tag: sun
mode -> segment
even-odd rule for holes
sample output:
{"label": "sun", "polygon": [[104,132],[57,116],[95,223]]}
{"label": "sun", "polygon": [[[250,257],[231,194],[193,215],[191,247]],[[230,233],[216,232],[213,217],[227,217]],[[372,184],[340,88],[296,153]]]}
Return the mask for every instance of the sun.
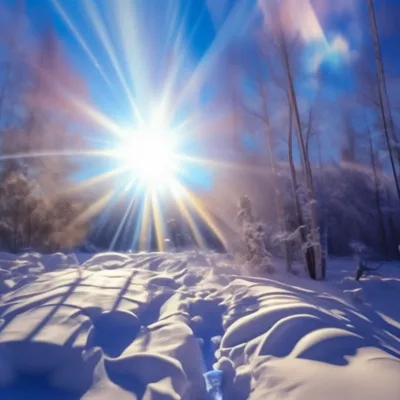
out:
{"label": "sun", "polygon": [[135,132],[123,142],[117,152],[117,156],[121,161],[127,173],[132,174],[132,178],[140,182],[145,188],[157,191],[168,188],[172,185],[178,174],[180,167],[176,150],[176,142],[173,137],[169,132],[155,131],[149,129],[139,132]]}
{"label": "sun", "polygon": [[[201,229],[206,225],[226,248],[226,240],[215,219],[200,195],[196,191],[196,169],[215,165],[211,160],[200,158],[197,154],[198,149],[188,136],[188,127],[185,121],[175,125],[156,115],[147,123],[142,119],[135,121],[137,125],[128,128],[116,125],[114,131],[117,137],[112,142],[104,142],[105,148],[93,154],[109,158],[112,169],[79,184],[75,190],[111,180],[109,190],[83,213],[80,219],[88,219],[107,208],[107,213],[111,212],[113,206],[127,205],[112,241],[111,248],[115,246],[120,237],[126,233],[132,249],[143,251],[149,251],[155,243],[158,251],[166,251],[167,241],[171,234],[171,221],[179,220],[189,238],[201,248],[206,248],[206,242]],[[101,230],[105,226],[101,223]]]}

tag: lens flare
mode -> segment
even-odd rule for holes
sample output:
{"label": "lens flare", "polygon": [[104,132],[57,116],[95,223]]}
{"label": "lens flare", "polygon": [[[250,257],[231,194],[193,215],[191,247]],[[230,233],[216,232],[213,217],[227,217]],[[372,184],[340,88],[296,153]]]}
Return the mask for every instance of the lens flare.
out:
{"label": "lens flare", "polygon": [[153,132],[150,130],[135,135],[131,138],[123,142],[121,147],[117,150],[115,155],[120,159],[126,171],[131,174],[133,179],[138,181],[147,189],[159,191],[163,189],[168,189],[179,171],[179,164],[173,140],[169,133]]}
{"label": "lens flare", "polygon": [[[155,239],[157,249],[163,251],[174,228],[170,222],[178,219],[189,242],[202,248],[207,246],[207,236],[216,236],[226,248],[226,243],[214,212],[214,207],[199,194],[210,189],[198,184],[200,180],[213,180],[202,176],[199,172],[243,167],[230,162],[213,160],[213,151],[208,155],[207,144],[213,142],[214,135],[232,132],[233,111],[218,107],[218,96],[209,96],[210,77],[224,51],[228,49],[233,36],[237,35],[237,23],[243,30],[252,20],[257,6],[246,7],[246,1],[239,1],[228,13],[226,21],[220,22],[207,51],[198,59],[189,50],[195,32],[201,25],[204,12],[200,14],[188,33],[185,29],[185,21],[191,18],[188,6],[181,8],[181,2],[166,1],[166,10],[158,15],[148,1],[129,1],[101,2],[90,0],[84,2],[78,19],[74,8],[57,0],[51,0],[56,11],[93,65],[93,71],[98,72],[108,85],[99,103],[107,109],[98,109],[70,93],[69,87],[62,86],[65,98],[96,130],[96,137],[89,137],[95,145],[94,151],[76,152],[67,155],[103,158],[96,167],[93,162],[78,182],[61,190],[71,193],[86,191],[96,199],[104,192],[104,197],[90,205],[80,218],[89,221],[96,217],[95,234],[104,234],[107,223],[112,237],[110,249],[128,247],[140,250],[151,250]],[[47,157],[51,154],[20,154],[15,157]],[[79,30],[81,17],[85,22],[84,29]],[[154,24],[148,24],[149,19],[158,21]],[[119,225],[113,223],[121,217]]]}

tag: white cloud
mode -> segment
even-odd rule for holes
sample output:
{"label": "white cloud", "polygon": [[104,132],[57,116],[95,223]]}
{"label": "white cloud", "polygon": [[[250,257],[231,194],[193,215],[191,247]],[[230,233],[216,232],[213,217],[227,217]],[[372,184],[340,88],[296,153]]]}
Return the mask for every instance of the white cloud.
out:
{"label": "white cloud", "polygon": [[325,37],[323,29],[311,3],[310,0],[287,0],[283,2],[271,0],[258,0],[258,4],[260,9],[263,13],[265,21],[267,25],[274,25],[274,19],[277,18],[276,14],[280,8],[280,15],[285,30],[290,34],[296,35],[300,34],[304,41],[307,42],[318,40],[324,40]]}
{"label": "white cloud", "polygon": [[345,56],[349,56],[350,54],[350,47],[349,43],[346,38],[342,35],[339,34],[334,37],[330,45],[332,51],[342,54]]}
{"label": "white cloud", "polygon": [[350,62],[353,58],[355,53],[351,49],[350,45],[347,39],[341,34],[336,34],[333,38],[327,45],[321,46],[315,53],[311,63],[311,70],[315,72],[319,69],[322,64],[327,61],[331,63],[339,64]]}
{"label": "white cloud", "polygon": [[[332,39],[328,39],[321,21],[327,16],[328,4],[327,0],[286,0],[282,2],[271,0],[258,0],[258,5],[263,13],[265,22],[267,27],[275,24],[273,20],[276,16],[277,9],[280,8],[281,16],[284,28],[289,34],[298,35],[302,38],[305,43],[315,48],[312,56],[309,60],[309,66],[312,71],[316,72],[325,61],[337,64],[350,61],[354,54],[346,37],[341,34],[336,34]],[[335,13],[341,13],[348,12],[354,9],[357,0],[337,0],[333,9]],[[275,7],[270,6],[275,3]]]}

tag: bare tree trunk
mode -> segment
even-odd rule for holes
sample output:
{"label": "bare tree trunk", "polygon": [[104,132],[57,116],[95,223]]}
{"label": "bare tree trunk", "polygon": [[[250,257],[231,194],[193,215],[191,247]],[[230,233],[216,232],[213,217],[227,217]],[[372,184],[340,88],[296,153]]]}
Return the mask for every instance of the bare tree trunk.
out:
{"label": "bare tree trunk", "polygon": [[315,257],[314,250],[312,247],[307,246],[307,233],[302,210],[299,197],[299,188],[297,176],[297,172],[295,167],[293,153],[293,117],[292,106],[289,98],[289,123],[288,146],[288,154],[291,176],[293,195],[295,203],[296,223],[298,227],[301,245],[304,250],[305,262],[307,271],[310,277],[315,280],[316,278],[315,271],[312,267],[314,262]]}
{"label": "bare tree trunk", "polygon": [[[240,127],[241,121],[239,118],[239,102],[237,89],[236,84],[236,78],[235,73],[232,66],[229,71],[230,81],[230,91],[229,95],[231,96],[231,102],[233,118],[233,135],[231,144],[233,153],[234,153],[235,157],[239,157],[243,160],[245,153],[242,151],[240,134],[241,136]],[[248,161],[246,158],[246,164]]]}
{"label": "bare tree trunk", "polygon": [[296,94],[288,52],[288,44],[280,23],[280,48],[282,52],[285,72],[288,86],[290,103],[295,117],[297,135],[300,148],[301,159],[307,187],[308,201],[308,206],[310,210],[311,223],[310,234],[311,243],[307,243],[307,247],[312,248],[312,257],[306,260],[309,262],[308,268],[311,279],[323,279],[325,266],[325,262],[321,248],[321,244],[319,230],[317,205],[315,199],[311,168],[304,140]]}
{"label": "bare tree trunk", "polygon": [[375,9],[373,0],[368,0],[369,12],[370,12],[371,26],[373,35],[375,52],[378,70],[381,82],[384,95],[385,105],[387,108],[387,113],[389,121],[389,126],[391,135],[391,139],[393,140],[397,147],[395,151],[398,159],[400,163],[400,154],[399,141],[395,131],[393,117],[391,109],[390,100],[388,93],[387,86],[386,77],[382,55],[379,33],[378,27],[375,14]]}
{"label": "bare tree trunk", "polygon": [[306,138],[305,139],[305,147],[307,152],[307,156],[309,159],[309,151],[310,139],[313,122],[313,108],[311,107],[309,111],[307,126]]}
{"label": "bare tree trunk", "polygon": [[0,122],[2,119],[2,115],[5,99],[6,90],[7,84],[7,78],[9,74],[9,68],[7,65],[6,69],[5,78],[3,82],[0,94]]}
{"label": "bare tree trunk", "polygon": [[393,247],[393,253],[396,257],[397,259],[399,256],[399,246],[400,240],[398,234],[398,230],[395,225],[394,220],[392,213],[393,206],[392,205],[391,196],[391,192],[389,188],[388,187],[385,191],[385,205],[389,212],[387,212],[387,218],[389,230],[389,238],[391,239],[391,243]]}
{"label": "bare tree trunk", "polygon": [[[321,190],[321,195],[320,202],[322,213],[322,219],[321,230],[323,233],[323,238],[321,242],[323,254],[323,266],[322,275],[323,275],[322,279],[325,279],[326,275],[326,261],[329,255],[328,236],[328,221],[326,208],[323,195]],[[322,176],[323,172],[322,151],[321,139],[319,130],[317,130],[316,133],[318,156],[318,162],[320,171]]]}
{"label": "bare tree trunk", "polygon": [[[266,98],[265,87],[259,75],[258,77],[258,82],[261,95],[264,120],[266,127],[266,134],[270,167],[274,178],[273,183],[275,190],[274,203],[275,201],[275,207],[277,211],[279,228],[283,232],[287,232],[286,223],[286,218],[281,189],[280,185],[281,185],[272,141],[269,116]],[[291,265],[291,260],[289,248],[289,244],[285,239],[282,244],[282,250],[285,257],[286,267],[289,272],[292,270]]]}
{"label": "bare tree trunk", "polygon": [[383,246],[384,251],[387,256],[389,252],[387,240],[386,235],[386,231],[384,219],[382,211],[381,201],[380,194],[380,183],[377,171],[373,144],[370,130],[368,129],[368,135],[370,155],[373,172],[375,189],[375,193],[376,205],[378,213],[379,223],[381,234],[381,238]]}
{"label": "bare tree trunk", "polygon": [[[394,161],[393,148],[392,150],[391,139],[397,144],[397,139],[393,130],[390,134],[388,120],[388,113],[390,114],[389,100],[387,94],[387,89],[385,76],[378,30],[377,25],[373,0],[367,0],[369,9],[371,27],[373,36],[374,45],[377,70],[377,78],[379,102],[381,116],[385,138],[389,154],[391,166],[396,187],[397,194],[400,202],[400,187],[396,167]],[[400,160],[400,153],[399,151],[396,152],[399,162]],[[393,119],[392,121],[392,128],[393,126]]]}

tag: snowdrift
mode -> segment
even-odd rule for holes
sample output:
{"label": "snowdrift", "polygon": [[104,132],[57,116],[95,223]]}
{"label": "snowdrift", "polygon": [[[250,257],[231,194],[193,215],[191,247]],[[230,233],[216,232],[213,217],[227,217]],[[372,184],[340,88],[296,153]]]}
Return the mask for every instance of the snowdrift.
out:
{"label": "snowdrift", "polygon": [[[331,263],[330,283],[316,283],[279,272],[267,278],[250,277],[241,275],[229,256],[193,252],[182,254],[130,254],[108,253],[92,256],[55,254],[46,256],[34,253],[17,256],[0,253],[0,399],[110,399],[183,400],[221,399],[220,395],[229,400],[264,399],[328,400],[332,399],[395,400],[400,394],[400,309],[397,305],[400,286],[398,268],[388,268],[385,277],[368,277],[357,283],[350,276],[351,262]],[[213,369],[216,373],[208,374],[207,383],[204,374]]]}

